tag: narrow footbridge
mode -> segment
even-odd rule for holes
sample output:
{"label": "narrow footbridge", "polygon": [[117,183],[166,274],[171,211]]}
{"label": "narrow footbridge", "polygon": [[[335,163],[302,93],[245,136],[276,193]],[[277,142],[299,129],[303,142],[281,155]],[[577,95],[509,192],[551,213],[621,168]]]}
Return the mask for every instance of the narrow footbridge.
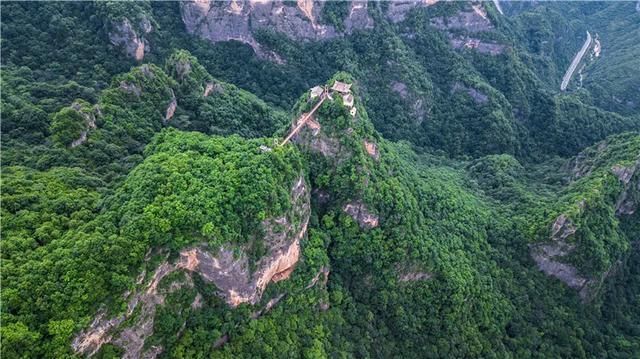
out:
{"label": "narrow footbridge", "polygon": [[328,96],[328,91],[325,87],[319,97],[320,99],[318,103],[313,107],[311,111],[303,115],[298,119],[297,124],[293,130],[289,134],[278,146],[283,146],[300,130],[313,115],[322,104]]}

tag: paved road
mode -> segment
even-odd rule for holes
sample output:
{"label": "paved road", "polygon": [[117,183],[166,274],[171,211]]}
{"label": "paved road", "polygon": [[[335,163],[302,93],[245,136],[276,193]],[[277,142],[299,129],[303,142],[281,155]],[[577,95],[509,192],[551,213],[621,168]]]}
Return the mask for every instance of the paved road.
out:
{"label": "paved road", "polygon": [[587,30],[587,38],[585,42],[580,50],[576,55],[573,60],[566,72],[564,76],[560,87],[561,91],[565,91],[571,79],[574,72],[584,56],[591,44],[592,38],[589,32]]}
{"label": "paved road", "polygon": [[499,13],[502,15],[504,15],[503,11],[500,5],[499,0],[492,0]]}

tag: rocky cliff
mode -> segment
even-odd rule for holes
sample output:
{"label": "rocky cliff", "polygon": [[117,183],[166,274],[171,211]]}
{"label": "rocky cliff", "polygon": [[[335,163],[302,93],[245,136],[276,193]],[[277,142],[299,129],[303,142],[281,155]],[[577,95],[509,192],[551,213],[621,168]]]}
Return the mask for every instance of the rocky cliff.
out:
{"label": "rocky cliff", "polygon": [[[254,36],[255,31],[268,30],[283,34],[293,40],[304,41],[330,39],[350,34],[358,30],[373,29],[375,22],[369,13],[371,4],[367,1],[355,0],[348,3],[348,10],[339,27],[326,22],[323,18],[324,1],[298,0],[294,3],[289,1],[245,0],[231,0],[221,1],[198,0],[181,2],[182,19],[188,32],[213,42],[236,40],[250,45],[259,56],[278,62],[284,62],[277,54],[263,48]],[[477,4],[449,16],[436,17],[431,20],[431,25],[440,30],[447,31],[453,48],[470,48],[480,52],[495,55],[503,53],[505,46],[494,42],[486,42],[474,37],[453,34],[461,30],[471,33],[491,31],[495,28],[488,16],[483,4]],[[435,5],[439,0],[390,1],[384,8],[383,18],[395,24],[404,21],[413,9]]]}
{"label": "rocky cliff", "polygon": [[143,60],[146,53],[150,51],[147,35],[153,31],[152,25],[149,19],[145,16],[141,16],[140,20],[136,23],[132,23],[132,21],[127,18],[122,19],[113,23],[109,32],[109,41],[115,46],[121,46],[127,55],[139,61]]}
{"label": "rocky cliff", "polygon": [[[353,33],[354,31],[374,28],[375,23],[369,12],[370,5],[367,1],[357,0],[349,2],[347,14],[343,19],[338,20],[343,22],[340,30],[333,24],[326,23],[322,17],[322,13],[325,1],[303,0],[298,0],[294,3],[289,1],[245,0],[229,0],[217,2],[206,0],[197,0],[181,2],[182,19],[188,32],[214,42],[233,40],[239,41],[252,46],[258,55],[271,56],[264,51],[254,37],[254,31],[264,29],[273,30],[295,40],[320,40],[329,39]],[[438,0],[412,0],[390,2],[385,13],[387,19],[392,22],[399,22],[404,20],[409,11],[418,7],[434,5]]]}
{"label": "rocky cliff", "polygon": [[[91,325],[74,339],[72,345],[75,352],[92,357],[107,342],[124,349],[124,358],[156,357],[163,349],[157,346],[145,347],[145,341],[153,334],[154,322],[157,310],[164,305],[168,295],[185,287],[194,288],[192,276],[198,275],[206,282],[215,285],[219,295],[232,308],[244,303],[255,304],[260,300],[265,289],[269,283],[285,280],[292,274],[300,257],[300,242],[306,235],[310,212],[310,204],[309,191],[304,177],[300,176],[291,188],[291,200],[292,210],[284,216],[263,221],[264,237],[256,240],[263,241],[268,252],[254,263],[255,270],[251,271],[246,246],[226,245],[216,249],[210,248],[205,244],[184,249],[180,251],[178,259],[172,263],[167,252],[161,264],[152,272],[150,279],[146,280],[146,272],[142,271],[137,281],[138,287],[135,291],[124,294],[128,301],[126,312],[109,319],[104,310],[99,311]],[[198,292],[190,308],[197,309],[202,305],[203,296]],[[282,296],[272,299],[263,310],[269,310]],[[150,254],[145,260],[150,260]]]}

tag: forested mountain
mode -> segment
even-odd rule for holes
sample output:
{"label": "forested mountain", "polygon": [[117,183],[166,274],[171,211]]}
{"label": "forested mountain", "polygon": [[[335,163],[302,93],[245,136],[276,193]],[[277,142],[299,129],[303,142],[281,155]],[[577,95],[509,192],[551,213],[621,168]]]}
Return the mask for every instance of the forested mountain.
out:
{"label": "forested mountain", "polygon": [[[2,2],[1,7],[2,223],[1,260],[1,356],[7,358],[396,357],[639,357],[640,351],[640,83],[639,65],[640,6],[633,2],[501,2],[233,1],[208,2]],[[569,86],[560,90],[564,74]]]}

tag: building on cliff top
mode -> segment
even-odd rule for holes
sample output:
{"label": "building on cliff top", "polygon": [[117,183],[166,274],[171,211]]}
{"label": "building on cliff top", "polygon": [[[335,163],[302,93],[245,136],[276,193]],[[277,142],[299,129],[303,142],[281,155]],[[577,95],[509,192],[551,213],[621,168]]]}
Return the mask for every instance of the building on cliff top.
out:
{"label": "building on cliff top", "polygon": [[354,98],[352,94],[348,93],[349,94],[345,94],[342,96],[344,105],[350,108],[353,107],[354,103]]}
{"label": "building on cliff top", "polygon": [[350,87],[351,89],[352,84],[349,84],[338,81],[335,81],[335,82],[332,87],[331,90],[344,94],[347,94],[351,92]]}

